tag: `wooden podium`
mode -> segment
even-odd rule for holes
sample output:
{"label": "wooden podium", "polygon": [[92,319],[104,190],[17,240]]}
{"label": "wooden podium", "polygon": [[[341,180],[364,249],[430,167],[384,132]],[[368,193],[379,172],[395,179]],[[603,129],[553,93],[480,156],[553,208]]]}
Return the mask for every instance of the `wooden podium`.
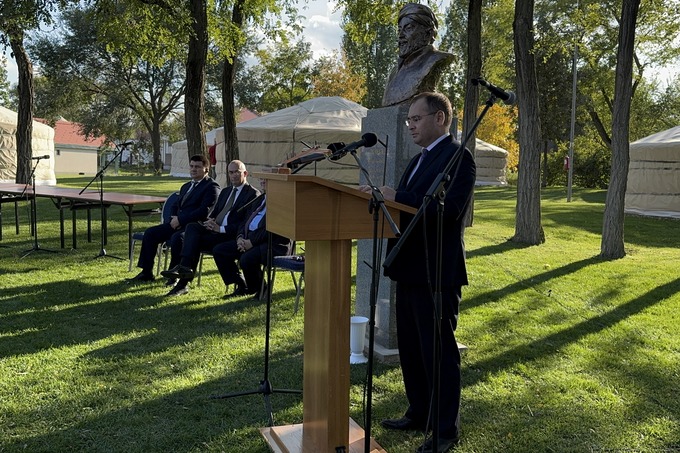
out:
{"label": "wooden podium", "polygon": [[[349,416],[349,346],[351,287],[351,261],[352,239],[373,238],[373,219],[368,209],[371,196],[355,189],[314,176],[302,175],[259,173],[253,176],[267,180],[267,230],[298,241],[305,241],[304,367],[303,378],[303,424],[264,428],[262,432],[273,451],[316,453],[323,452],[336,453],[338,447],[344,447],[346,452],[363,452],[364,432]],[[393,202],[385,202],[390,214],[397,223],[400,210],[415,212],[413,208]],[[385,451],[372,440],[371,451]],[[386,235],[391,236],[392,232],[387,228]]]}

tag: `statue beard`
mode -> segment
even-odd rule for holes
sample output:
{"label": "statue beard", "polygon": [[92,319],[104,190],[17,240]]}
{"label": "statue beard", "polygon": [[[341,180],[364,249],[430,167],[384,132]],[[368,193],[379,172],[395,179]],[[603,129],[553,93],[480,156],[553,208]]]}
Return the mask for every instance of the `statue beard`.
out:
{"label": "statue beard", "polygon": [[429,43],[428,34],[423,33],[418,36],[414,36],[412,40],[404,40],[399,42],[399,59],[405,59],[412,54],[417,51],[427,46]]}

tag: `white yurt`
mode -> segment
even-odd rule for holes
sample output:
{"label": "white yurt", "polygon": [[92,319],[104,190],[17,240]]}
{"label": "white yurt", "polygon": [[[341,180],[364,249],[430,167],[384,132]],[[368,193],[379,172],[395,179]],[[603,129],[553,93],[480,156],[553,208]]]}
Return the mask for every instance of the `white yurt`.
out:
{"label": "white yurt", "polygon": [[500,147],[488,143],[478,139],[477,138],[475,150],[476,174],[476,185],[507,185],[506,171],[508,152]]}
{"label": "white yurt", "polygon": [[680,125],[670,129],[645,137],[630,144],[630,157],[629,168],[625,198],[625,213],[650,216],[680,218]]}
{"label": "white yurt", "polygon": [[[189,160],[187,140],[172,143],[171,148],[172,157],[171,164],[170,175],[177,177],[189,177]],[[223,129],[222,127],[206,132],[206,146],[209,147],[217,143],[218,140],[223,143],[224,141],[224,136]]]}
{"label": "white yurt", "polygon": [[[250,172],[259,171],[265,167],[277,165],[294,155],[315,146],[326,149],[329,144],[342,142],[347,144],[361,139],[362,119],[367,115],[367,109],[358,104],[340,97],[318,97],[281,110],[270,113],[254,119],[236,124],[240,158],[246,165]],[[344,184],[358,184],[359,172],[356,167],[341,165],[356,163],[349,154],[335,163],[322,161],[311,164],[303,169],[299,174],[312,174]]]}
{"label": "white yurt", "polygon": [[[18,116],[16,112],[0,106],[0,183],[14,183],[16,179],[17,159],[16,134]],[[49,158],[40,160],[35,171],[36,185],[55,185],[57,181],[54,170],[55,161],[54,128],[33,120],[32,151],[32,156],[49,156]]]}

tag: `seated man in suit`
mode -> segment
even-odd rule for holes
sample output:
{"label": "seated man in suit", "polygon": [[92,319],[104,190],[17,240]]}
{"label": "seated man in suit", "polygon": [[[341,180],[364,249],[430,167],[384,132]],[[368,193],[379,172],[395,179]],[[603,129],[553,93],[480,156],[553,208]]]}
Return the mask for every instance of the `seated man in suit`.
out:
{"label": "seated man in suit", "polygon": [[201,253],[206,251],[211,252],[215,246],[229,240],[235,240],[241,223],[245,220],[248,213],[247,205],[260,194],[259,190],[251,186],[247,181],[248,172],[244,163],[238,160],[233,160],[228,166],[228,176],[232,187],[223,189],[206,222],[202,223],[192,223],[186,226],[183,246],[180,254],[181,258],[179,264],[160,274],[168,278],[168,285],[174,287],[166,294],[171,297],[188,293],[187,285],[194,277]]}
{"label": "seated man in suit", "polygon": [[[227,297],[251,294],[256,294],[260,289],[263,277],[260,265],[266,264],[268,247],[268,233],[266,229],[266,194],[263,195],[253,203],[247,220],[242,223],[236,239],[222,243],[213,248],[213,255],[214,259],[225,285],[235,284],[235,291]],[[292,241],[279,235],[272,233],[272,256],[285,255],[289,253]],[[267,189],[264,180],[262,184],[263,191]],[[239,266],[243,273],[239,273]]]}
{"label": "seated man in suit", "polygon": [[[191,181],[183,185],[180,190],[179,199],[171,214],[170,222],[148,228],[144,233],[138,262],[141,272],[136,276],[126,281],[131,282],[149,282],[154,280],[153,268],[158,246],[167,241],[171,248],[181,247],[184,229],[190,223],[205,220],[210,210],[217,199],[219,191],[219,186],[208,174],[210,165],[208,159],[202,155],[193,155],[190,160],[190,173]],[[180,257],[172,255],[170,266],[174,266]]]}

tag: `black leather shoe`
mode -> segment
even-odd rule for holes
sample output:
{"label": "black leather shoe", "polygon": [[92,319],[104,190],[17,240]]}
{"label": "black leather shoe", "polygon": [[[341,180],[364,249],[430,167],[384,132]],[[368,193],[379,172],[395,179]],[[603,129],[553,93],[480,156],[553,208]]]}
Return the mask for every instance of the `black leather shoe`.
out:
{"label": "black leather shoe", "polygon": [[162,271],[161,274],[164,277],[171,279],[187,279],[189,280],[194,278],[194,271],[188,267],[180,265],[177,265],[172,268],[166,271]]}
{"label": "black leather shoe", "polygon": [[380,422],[382,426],[387,429],[407,431],[408,430],[417,430],[422,431],[426,428],[424,423],[417,422],[407,417],[403,417],[398,419],[385,419]]}
{"label": "black leather shoe", "polygon": [[177,284],[178,280],[179,279],[173,278],[167,278],[165,284],[165,286],[169,287],[173,287]]}
{"label": "black leather shoe", "polygon": [[[459,444],[459,437],[450,439],[444,438],[439,438],[436,453],[444,453],[448,452],[452,448]],[[425,442],[425,443],[416,450],[416,453],[435,453],[433,449],[433,440],[431,435]]]}
{"label": "black leather shoe", "polygon": [[253,293],[248,290],[247,287],[241,285],[237,285],[234,291],[230,294],[231,297],[242,296],[253,294]]}
{"label": "black leather shoe", "polygon": [[174,287],[165,295],[168,297],[172,297],[184,295],[188,293],[189,291],[187,287],[185,286],[179,286],[179,285]]}
{"label": "black leather shoe", "polygon": [[127,283],[131,283],[148,282],[154,281],[155,277],[151,274],[147,274],[144,272],[140,272],[140,273],[136,275],[137,276],[125,280]]}

